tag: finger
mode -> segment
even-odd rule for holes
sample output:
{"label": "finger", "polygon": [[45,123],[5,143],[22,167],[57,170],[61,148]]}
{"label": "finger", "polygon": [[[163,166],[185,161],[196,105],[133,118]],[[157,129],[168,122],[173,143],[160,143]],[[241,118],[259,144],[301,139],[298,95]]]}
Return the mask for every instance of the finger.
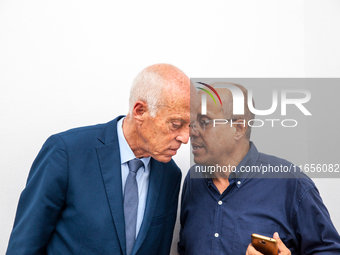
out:
{"label": "finger", "polygon": [[290,255],[291,253],[290,251],[285,245],[280,238],[278,232],[275,232],[273,236],[273,237],[278,243],[279,254],[282,255]]}
{"label": "finger", "polygon": [[249,249],[251,244],[249,244],[246,251],[246,255],[250,255]]}

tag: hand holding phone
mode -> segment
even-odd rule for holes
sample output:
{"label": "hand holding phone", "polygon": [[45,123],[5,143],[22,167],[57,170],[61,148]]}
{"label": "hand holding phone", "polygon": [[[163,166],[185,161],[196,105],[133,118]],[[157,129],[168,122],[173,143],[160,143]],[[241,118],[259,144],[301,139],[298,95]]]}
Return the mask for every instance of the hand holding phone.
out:
{"label": "hand holding phone", "polygon": [[265,255],[277,255],[278,253],[278,245],[277,241],[273,238],[260,235],[254,233],[254,234],[251,235],[252,240],[252,244],[256,250],[260,252]]}
{"label": "hand holding phone", "polygon": [[262,252],[260,253],[267,255],[278,255],[278,251],[280,255],[291,255],[291,253],[289,249],[288,249],[280,238],[278,232],[275,232],[272,238],[255,234],[252,235],[252,242],[248,247],[246,253],[246,255],[251,255],[258,254],[258,252]]}

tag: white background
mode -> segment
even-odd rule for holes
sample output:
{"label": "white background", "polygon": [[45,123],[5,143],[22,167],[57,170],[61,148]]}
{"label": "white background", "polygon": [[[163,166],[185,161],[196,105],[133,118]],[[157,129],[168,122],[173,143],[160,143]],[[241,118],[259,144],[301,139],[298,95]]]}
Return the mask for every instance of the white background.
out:
{"label": "white background", "polygon": [[[48,1],[44,0],[20,1],[0,0],[0,196],[0,253],[5,253],[15,214],[20,193],[24,187],[30,166],[45,140],[52,134],[75,127],[106,122],[127,111],[129,88],[134,76],[146,66],[161,62],[170,63],[179,67],[190,77],[340,77],[340,71],[340,0],[289,0],[283,1],[269,0],[255,1],[251,0],[237,1],[218,0],[202,1],[104,1],[70,0]],[[340,205],[338,195],[340,191],[340,179],[316,179],[316,183],[337,229],[340,229]],[[184,145],[174,158],[185,174],[189,166],[189,145]],[[178,224],[176,224],[174,245],[178,236]],[[288,150],[285,159],[290,159]],[[174,248],[171,254],[177,254]]]}

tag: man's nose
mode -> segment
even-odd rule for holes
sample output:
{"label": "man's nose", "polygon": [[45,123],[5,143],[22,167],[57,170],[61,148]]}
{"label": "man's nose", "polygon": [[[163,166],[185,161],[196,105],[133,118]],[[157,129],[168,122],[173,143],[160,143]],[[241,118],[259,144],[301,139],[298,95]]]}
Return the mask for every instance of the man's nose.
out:
{"label": "man's nose", "polygon": [[185,129],[184,127],[180,134],[176,137],[176,140],[182,142],[183,144],[187,144],[189,139],[189,127],[186,127]]}

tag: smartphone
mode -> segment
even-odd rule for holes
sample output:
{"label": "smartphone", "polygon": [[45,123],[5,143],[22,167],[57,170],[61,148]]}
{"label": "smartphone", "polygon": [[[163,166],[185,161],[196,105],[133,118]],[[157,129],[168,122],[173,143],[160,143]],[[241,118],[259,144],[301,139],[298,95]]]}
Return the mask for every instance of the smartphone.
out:
{"label": "smartphone", "polygon": [[278,255],[278,245],[276,240],[270,237],[268,237],[260,235],[254,233],[254,234],[251,235],[252,240],[252,244],[256,250],[264,254],[265,255]]}

